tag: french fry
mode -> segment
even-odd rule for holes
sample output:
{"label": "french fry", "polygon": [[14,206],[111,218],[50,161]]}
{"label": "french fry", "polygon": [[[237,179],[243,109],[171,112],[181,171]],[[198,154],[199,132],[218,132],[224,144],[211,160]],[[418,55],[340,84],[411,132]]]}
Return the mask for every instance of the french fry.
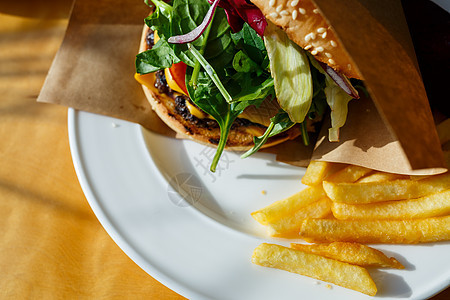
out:
{"label": "french fry", "polygon": [[309,244],[311,245],[292,243],[291,246],[292,248],[306,252],[320,255],[329,258],[364,267],[378,267],[389,268],[404,269],[403,265],[393,257],[389,258],[383,252],[365,245],[357,243],[343,242],[335,242],[328,244]]}
{"label": "french fry", "polygon": [[316,186],[308,187],[293,195],[289,197],[275,202],[261,209],[251,213],[252,217],[257,221],[263,225],[267,225],[268,223],[281,218],[288,215],[292,214],[302,208],[322,198],[326,197],[325,193],[321,185]]}
{"label": "french fry", "polygon": [[355,182],[359,183],[376,182],[388,181],[402,179],[408,179],[409,177],[410,176],[398,174],[382,172],[378,171],[368,175]]}
{"label": "french fry", "polygon": [[333,163],[321,161],[311,161],[308,166],[304,175],[301,180],[303,184],[311,186],[321,184],[324,179],[331,173],[335,172],[344,166],[343,164]]}
{"label": "french fry", "polygon": [[376,295],[377,289],[375,283],[366,269],[362,267],[345,263],[317,255],[277,245],[264,243],[258,246],[254,251],[252,257],[252,262],[261,266],[275,268],[325,281],[372,296]]}
{"label": "french fry", "polygon": [[327,216],[331,214],[331,207],[332,201],[325,197],[304,207],[292,214],[281,218],[267,224],[267,231],[270,236],[278,236],[276,237],[287,236],[295,232],[297,234],[303,221],[307,218],[322,218]]}
{"label": "french fry", "polygon": [[405,220],[356,220],[318,219],[306,219],[302,224],[299,235],[307,242],[314,242],[321,243],[339,241],[366,243],[379,243],[410,244],[443,241],[450,240],[450,216],[432,218]]}
{"label": "french fry", "polygon": [[382,202],[366,204],[360,204],[356,205],[334,202],[332,206],[333,215],[338,219],[343,220],[350,220],[363,219],[367,220],[378,219],[403,219],[424,218],[441,216],[450,214],[450,189],[443,192],[437,193],[414,199],[393,201]]}
{"label": "french fry", "polygon": [[364,167],[353,165],[349,165],[325,179],[327,180],[325,181],[336,183],[342,183],[344,182],[348,183],[352,183],[356,181],[362,177],[372,172],[372,170]]}
{"label": "french fry", "polygon": [[398,200],[416,198],[429,194],[443,191],[450,188],[450,171],[443,174],[429,177],[421,180],[414,180],[402,179],[390,181],[361,183],[336,183],[324,181],[323,187],[328,197],[335,202],[354,204],[358,204],[371,203],[392,200]]}

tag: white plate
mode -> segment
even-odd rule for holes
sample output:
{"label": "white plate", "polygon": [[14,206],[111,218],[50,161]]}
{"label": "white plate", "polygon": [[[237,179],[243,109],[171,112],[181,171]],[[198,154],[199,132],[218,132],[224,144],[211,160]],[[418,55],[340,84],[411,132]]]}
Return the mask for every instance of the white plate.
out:
{"label": "white plate", "polygon": [[[365,295],[336,286],[329,289],[325,283],[306,277],[253,265],[250,260],[253,249],[265,241],[287,245],[286,240],[267,238],[262,227],[250,217],[250,212],[296,192],[303,188],[299,181],[305,170],[275,162],[271,155],[261,154],[242,161],[237,153],[225,153],[216,174],[207,172],[213,150],[189,141],[174,140],[146,132],[138,125],[115,119],[69,109],[69,138],[75,168],[83,190],[94,212],[106,230],[127,255],[149,274],[180,294],[191,299],[367,299]],[[379,289],[377,296],[386,299],[424,299],[450,285],[450,242],[422,245],[377,245],[376,247],[395,257],[406,266],[406,270],[387,270],[371,271]]]}

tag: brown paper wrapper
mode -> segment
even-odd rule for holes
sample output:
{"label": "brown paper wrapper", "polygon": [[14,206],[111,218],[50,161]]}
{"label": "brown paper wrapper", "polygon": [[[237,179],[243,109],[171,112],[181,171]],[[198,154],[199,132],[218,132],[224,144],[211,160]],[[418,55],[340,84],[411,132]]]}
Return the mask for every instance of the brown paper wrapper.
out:
{"label": "brown paper wrapper", "polygon": [[366,86],[384,123],[391,133],[399,142],[410,164],[413,169],[436,168],[445,167],[444,160],[438,136],[435,127],[426,92],[423,84],[402,6],[400,1],[388,0],[373,1],[361,0],[334,1],[326,0],[314,0],[322,13],[336,32],[341,44],[355,63],[364,80]]}
{"label": "brown paper wrapper", "polygon": [[[400,1],[389,0],[377,1],[375,5],[371,1],[359,0],[314,0],[317,6],[334,29],[341,43],[361,73],[373,100],[363,99],[351,101],[348,121],[341,133],[341,143],[328,143],[324,134],[328,128],[326,122],[316,147],[303,148],[300,141],[293,141],[269,150],[278,154],[276,159],[304,167],[310,158],[331,161],[350,163],[388,172],[411,174],[433,174],[445,171],[445,164],[424,87],[417,64]],[[134,122],[158,133],[173,136],[175,135],[152,111],[139,85],[134,79],[134,58],[138,51],[144,19],[149,10],[143,3],[130,0],[100,1],[77,0],[74,5],[65,38],[55,58],[39,97],[38,101],[65,105],[76,109],[110,116]]]}
{"label": "brown paper wrapper", "polygon": [[121,0],[114,1],[102,0],[97,1],[77,0],[74,4],[64,40],[55,58],[37,101],[58,104],[81,110],[118,118],[137,123],[156,132],[174,137],[175,133],[163,123],[152,110],[140,86],[134,79],[135,70],[134,58],[138,51],[140,38],[143,26],[143,19],[148,15],[148,9],[141,1]]}

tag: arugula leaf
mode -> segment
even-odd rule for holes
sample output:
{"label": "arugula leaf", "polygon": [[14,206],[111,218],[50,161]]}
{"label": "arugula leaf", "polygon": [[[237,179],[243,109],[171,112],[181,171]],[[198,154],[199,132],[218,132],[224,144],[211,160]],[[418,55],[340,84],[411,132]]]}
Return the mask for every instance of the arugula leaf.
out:
{"label": "arugula leaf", "polygon": [[229,103],[233,100],[232,99],[220,80],[216,72],[213,67],[209,64],[199,51],[194,48],[189,42],[187,45],[189,50],[193,55],[199,62],[209,76],[216,86],[221,94],[228,103]]}
{"label": "arugula leaf", "polygon": [[264,43],[261,37],[257,34],[255,30],[250,27],[246,22],[241,31],[231,34],[231,37],[237,48],[245,51],[247,55],[253,59],[258,65],[261,65],[267,53]]}
{"label": "arugula leaf", "polygon": [[192,68],[187,68],[186,80],[188,92],[191,99],[199,108],[213,117],[218,122],[220,129],[220,140],[213,160],[210,169],[214,173],[221,155],[225,147],[229,131],[233,122],[240,112],[233,112],[234,105],[227,103],[221,94],[217,92],[217,87],[212,82],[211,78],[204,72],[199,72],[197,81],[197,85],[195,89],[190,85],[188,84],[189,79],[192,75]]}
{"label": "arugula leaf", "polygon": [[[230,51],[231,37],[230,39],[231,30],[226,18],[225,11],[221,8],[217,8],[211,26],[211,30],[209,34],[207,47],[203,55],[210,63],[214,68],[219,69],[224,67],[230,63],[234,56],[234,49]],[[209,9],[211,5],[205,0],[174,0],[173,5],[173,17],[171,25],[172,35],[179,35],[187,33],[191,31],[200,25]],[[177,56],[188,65],[194,67],[196,60],[187,48],[187,44],[174,44],[173,48]],[[198,50],[200,50],[205,38],[204,36],[200,36],[198,39],[191,43]],[[215,59],[210,61],[210,57]]]}
{"label": "arugula leaf", "polygon": [[257,77],[253,78],[249,75],[245,73],[238,73],[233,76],[233,80],[236,82],[240,82],[240,91],[235,94],[233,92],[233,101],[239,102],[240,101],[245,101],[269,98],[274,98],[275,95],[274,82],[273,78],[269,77],[261,82],[264,78]]}
{"label": "arugula leaf", "polygon": [[196,89],[188,84],[190,78],[193,70],[192,68],[188,68],[186,76],[186,80],[188,92],[191,99],[198,107],[211,116],[218,122],[220,129],[220,138],[215,155],[211,164],[210,169],[214,173],[221,155],[226,145],[230,128],[237,117],[250,105],[260,105],[264,98],[252,100],[228,103],[224,98],[209,76],[206,72],[199,72],[197,85]]}
{"label": "arugula leaf", "polygon": [[249,150],[242,155],[241,158],[246,158],[257,152],[267,141],[269,138],[281,133],[293,127],[296,123],[291,121],[288,114],[284,111],[279,111],[275,116],[271,118],[271,122],[269,126],[263,135],[259,137],[254,137],[254,146]]}
{"label": "arugula leaf", "polygon": [[304,145],[307,146],[309,145],[309,135],[307,131],[307,122],[306,120],[301,123],[300,124],[301,130],[301,134],[302,140]]}
{"label": "arugula leaf", "polygon": [[171,32],[170,25],[172,21],[173,10],[172,6],[162,0],[154,0],[150,1],[154,4],[149,4],[149,0],[145,0],[146,4],[151,7],[155,4],[155,11],[149,16],[144,20],[148,27],[149,27],[153,30],[157,30],[160,38],[165,39],[171,36]]}
{"label": "arugula leaf", "polygon": [[167,42],[166,40],[160,39],[151,49],[138,54],[136,57],[136,69],[137,73],[141,74],[145,74],[153,72],[167,68],[169,68],[174,64],[180,62],[180,60],[175,54],[173,50]]}
{"label": "arugula leaf", "polygon": [[255,72],[259,75],[261,75],[263,71],[259,65],[251,59],[250,58],[246,53],[241,50],[235,54],[232,64],[234,69],[238,72],[244,72],[246,73],[251,72]]}

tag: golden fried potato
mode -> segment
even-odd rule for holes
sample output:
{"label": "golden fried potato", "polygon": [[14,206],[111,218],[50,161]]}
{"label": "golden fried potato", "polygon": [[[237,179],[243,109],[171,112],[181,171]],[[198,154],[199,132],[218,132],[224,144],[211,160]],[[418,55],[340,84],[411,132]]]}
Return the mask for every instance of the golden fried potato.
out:
{"label": "golden fried potato", "polygon": [[359,183],[336,183],[324,181],[323,187],[328,197],[335,202],[354,204],[359,204],[370,203],[393,200],[398,200],[416,198],[424,196],[428,194],[439,192],[450,188],[450,171],[443,174],[429,177],[421,180],[416,180],[402,179],[390,181]]}
{"label": "golden fried potato", "polygon": [[393,257],[389,258],[381,251],[359,243],[341,242],[335,242],[328,244],[299,244],[295,243],[291,244],[292,248],[306,252],[320,255],[329,258],[364,267],[380,267],[389,268],[404,269],[403,265]]}
{"label": "golden fried potato", "polygon": [[311,186],[321,184],[324,179],[331,174],[344,167],[345,165],[343,164],[326,162],[322,161],[311,161],[308,166],[304,175],[301,180],[303,184]]}
{"label": "golden fried potato", "polygon": [[349,165],[334,174],[333,174],[326,178],[326,181],[336,183],[341,183],[345,182],[347,183],[351,183],[355,182],[362,177],[374,171],[372,170],[364,167],[353,165]]}
{"label": "golden fried potato", "polygon": [[339,241],[366,243],[379,243],[410,244],[443,241],[450,240],[450,216],[442,217],[406,220],[348,220],[326,219],[307,219],[303,221],[299,234],[301,238],[308,242],[315,242],[319,243]]}
{"label": "golden fried potato", "polygon": [[293,233],[297,234],[303,221],[307,218],[323,218],[331,214],[331,206],[332,202],[326,197],[323,198],[304,207],[297,211],[292,214],[287,215],[281,218],[267,224],[267,231],[270,236],[275,236],[279,237],[284,236],[288,236]]}
{"label": "golden fried potato", "polygon": [[403,219],[424,218],[441,216],[450,214],[450,189],[442,192],[429,195],[414,199],[382,202],[365,204],[359,204],[355,205],[343,203],[333,202],[332,208],[333,214],[337,219],[346,220],[350,220],[363,219],[367,220],[376,219]]}
{"label": "golden fried potato", "polygon": [[388,181],[402,179],[408,179],[409,177],[410,176],[399,174],[382,172],[378,171],[373,173],[372,173],[356,181],[358,183],[377,182]]}
{"label": "golden fried potato", "polygon": [[252,262],[258,265],[268,267],[275,268],[329,282],[347,288],[369,295],[374,296],[377,291],[376,285],[365,268],[358,266],[345,263],[317,255],[277,245],[264,243],[257,247],[254,251],[252,257]]}
{"label": "golden fried potato", "polygon": [[261,224],[266,225],[270,222],[292,214],[302,208],[322,198],[326,197],[325,193],[321,185],[316,186],[308,187],[289,197],[275,202],[257,211],[251,213],[252,217]]}

